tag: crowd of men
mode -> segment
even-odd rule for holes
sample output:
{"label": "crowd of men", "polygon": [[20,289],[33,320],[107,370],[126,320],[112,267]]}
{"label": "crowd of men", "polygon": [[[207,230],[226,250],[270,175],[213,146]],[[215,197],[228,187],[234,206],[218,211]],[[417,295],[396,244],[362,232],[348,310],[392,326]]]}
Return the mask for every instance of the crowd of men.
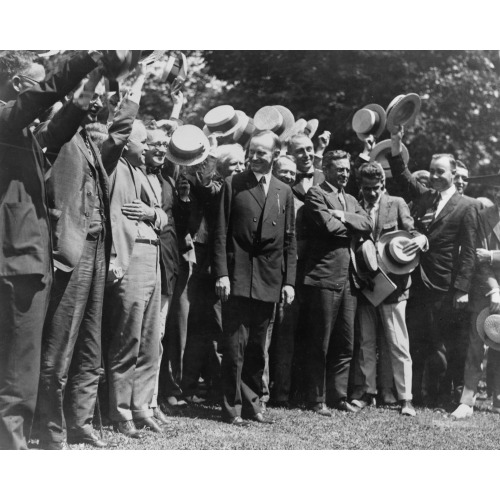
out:
{"label": "crowd of men", "polygon": [[434,154],[428,171],[409,172],[403,124],[393,122],[387,147],[374,160],[374,139],[384,131],[385,118],[367,112],[375,121],[359,136],[365,151],[354,160],[343,150],[329,150],[330,132],[317,135],[318,120],[296,120],[285,106],[264,106],[252,118],[228,105],[218,106],[204,116],[204,129],[182,122],[180,115],[184,97],[178,81],[171,83],[172,112],[169,118],[144,123],[137,119],[148,64],[141,62],[130,73],[134,81],[125,94],[103,85],[103,75],[110,78],[115,52],[84,51],[64,60],[49,76],[33,51],[3,51],[0,62],[0,449],[26,449],[36,438],[41,449],[66,449],[70,444],[85,443],[101,449],[109,445],[94,429],[96,414],[110,422],[117,433],[140,440],[146,430],[167,435],[175,410],[207,401],[221,404],[223,420],[231,425],[273,424],[267,406],[286,408],[296,403],[321,416],[332,417],[332,408],[354,414],[373,404],[397,406],[403,416],[416,416],[413,402],[437,409],[457,403],[453,416],[462,419],[472,414],[488,345],[488,383],[493,395],[493,411],[500,412],[500,194],[479,201],[464,195],[469,170],[451,154]]}

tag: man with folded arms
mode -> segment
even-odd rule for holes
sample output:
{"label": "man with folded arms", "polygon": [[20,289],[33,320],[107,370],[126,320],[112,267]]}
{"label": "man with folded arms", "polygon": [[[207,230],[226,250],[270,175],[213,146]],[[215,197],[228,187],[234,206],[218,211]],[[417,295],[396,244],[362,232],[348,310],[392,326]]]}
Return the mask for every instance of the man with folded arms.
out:
{"label": "man with folded arms", "polygon": [[350,366],[353,354],[354,326],[357,298],[353,280],[350,248],[354,238],[369,236],[373,228],[371,220],[355,198],[345,192],[351,169],[349,154],[343,151],[330,151],[323,158],[323,172],[326,180],[321,184],[310,188],[305,198],[304,218],[309,224],[309,245],[306,257],[304,283],[307,292],[309,333],[307,354],[308,358],[307,366],[308,384],[307,396],[309,409],[321,415],[331,417],[331,413],[325,406],[326,387],[325,382],[328,374],[328,387],[332,386],[333,392],[331,399],[334,407],[342,411],[355,412],[359,410],[346,401]]}
{"label": "man with folded arms", "polygon": [[447,404],[451,397],[451,381],[456,389],[462,384],[464,352],[458,348],[454,323],[455,310],[464,310],[468,305],[468,295],[475,262],[475,235],[477,219],[476,201],[458,193],[454,185],[456,170],[456,160],[451,154],[439,154],[432,157],[430,165],[430,188],[425,187],[412,177],[401,156],[401,140],[404,132],[402,128],[391,136],[392,147],[388,157],[394,179],[413,201],[412,211],[416,229],[427,237],[430,249],[421,255],[420,272],[416,272],[410,300],[409,312],[419,319],[419,327],[410,331],[412,346],[414,397],[419,396],[423,375],[425,371],[425,387],[422,395],[425,403],[431,406]]}
{"label": "man with folded arms", "polygon": [[273,312],[275,304],[281,300],[286,304],[290,304],[294,297],[296,259],[295,222],[293,198],[291,188],[271,175],[273,164],[280,155],[281,145],[279,138],[272,131],[264,131],[257,134],[251,139],[248,152],[250,170],[226,178],[222,191],[218,216],[215,228],[215,239],[214,252],[217,296],[222,300],[222,319],[224,342],[222,366],[223,402],[223,417],[228,423],[238,426],[249,425],[242,418],[242,412],[258,423],[274,423],[262,413],[259,398],[262,391],[262,377],[265,365],[266,334]]}
{"label": "man with folded arms", "polygon": [[29,128],[33,121],[76,87],[82,78],[95,68],[102,55],[96,52],[80,52],[53,73],[46,77],[44,68],[35,62],[33,54],[25,51],[8,53],[0,57],[0,288],[0,449],[26,449],[36,403],[39,375],[42,331],[52,280],[52,252],[49,219],[44,182],[44,172],[47,167],[43,153]]}
{"label": "man with folded arms", "polygon": [[[357,359],[364,378],[364,391],[363,395],[353,394],[352,404],[361,408],[373,403],[377,386],[376,376],[377,368],[377,334],[379,317],[390,355],[390,362],[402,415],[415,416],[415,411],[412,405],[412,363],[409,347],[409,340],[405,316],[407,301],[411,279],[409,274],[392,274],[388,276],[398,288],[377,307],[373,305],[362,295],[359,300],[357,312],[360,323],[360,355]],[[385,192],[385,176],[383,168],[378,162],[363,164],[359,170],[359,178],[362,197],[362,206],[372,219],[374,226],[372,233],[373,240],[376,244],[384,233],[400,230],[404,230],[412,234],[413,238],[404,251],[409,254],[425,249],[427,245],[427,238],[414,230],[414,224],[407,205],[402,198],[390,196]]]}

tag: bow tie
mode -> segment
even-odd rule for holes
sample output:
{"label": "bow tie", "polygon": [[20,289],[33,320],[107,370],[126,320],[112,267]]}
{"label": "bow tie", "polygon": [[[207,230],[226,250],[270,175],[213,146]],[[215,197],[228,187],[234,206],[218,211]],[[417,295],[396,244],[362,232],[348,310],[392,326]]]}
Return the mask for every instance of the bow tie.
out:
{"label": "bow tie", "polygon": [[299,180],[306,179],[312,179],[314,177],[314,173],[305,173],[301,174],[297,174],[297,179]]}

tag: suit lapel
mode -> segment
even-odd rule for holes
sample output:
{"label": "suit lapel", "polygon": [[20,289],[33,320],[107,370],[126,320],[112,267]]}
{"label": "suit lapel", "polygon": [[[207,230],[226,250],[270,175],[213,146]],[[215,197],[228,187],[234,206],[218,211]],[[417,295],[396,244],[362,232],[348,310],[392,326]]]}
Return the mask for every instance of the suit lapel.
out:
{"label": "suit lapel", "polygon": [[261,209],[264,207],[265,199],[263,203],[263,198],[260,192],[261,188],[258,183],[254,173],[249,170],[247,176],[247,188],[250,194],[254,197],[258,204]]}
{"label": "suit lapel", "polygon": [[490,226],[498,241],[500,242],[500,218],[497,207],[493,206],[488,209],[487,217],[488,223]]}
{"label": "suit lapel", "polygon": [[269,215],[270,211],[273,206],[277,206],[278,212],[279,213],[283,204],[284,204],[285,200],[280,199],[280,189],[275,178],[271,174],[271,178],[268,193],[266,198],[266,202],[264,208],[263,221],[265,221]]}
{"label": "suit lapel", "polygon": [[435,219],[429,224],[429,228],[436,224],[439,221],[448,215],[454,210],[460,199],[461,194],[460,196],[456,191],[453,196],[450,198],[441,211]]}
{"label": "suit lapel", "polygon": [[377,241],[379,237],[386,222],[389,218],[389,214],[391,203],[388,199],[385,193],[380,197],[379,208],[377,217],[377,221],[374,221],[375,225],[375,238]]}
{"label": "suit lapel", "polygon": [[93,156],[88,149],[86,144],[81,134],[81,132],[80,132],[76,134],[78,147],[79,147],[88,161],[93,165],[95,164]]}
{"label": "suit lapel", "polygon": [[[344,210],[338,198],[338,190],[325,182],[321,183],[321,187],[325,193],[326,199],[331,204],[331,208],[335,209]],[[347,199],[346,204],[347,206]]]}

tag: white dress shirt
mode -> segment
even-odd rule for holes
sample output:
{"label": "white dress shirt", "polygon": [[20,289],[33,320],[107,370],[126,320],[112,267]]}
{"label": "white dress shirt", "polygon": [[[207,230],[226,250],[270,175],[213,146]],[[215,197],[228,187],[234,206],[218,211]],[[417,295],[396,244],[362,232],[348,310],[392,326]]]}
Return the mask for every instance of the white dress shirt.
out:
{"label": "white dress shirt", "polygon": [[270,181],[271,180],[272,172],[270,171],[266,174],[265,174],[253,172],[258,182],[260,183],[260,179],[265,176],[265,182],[263,185],[266,197],[268,193]]}
{"label": "white dress shirt", "polygon": [[440,197],[435,214],[434,218],[436,218],[442,210],[446,204],[455,193],[456,192],[456,188],[454,184],[451,187],[439,193]]}

